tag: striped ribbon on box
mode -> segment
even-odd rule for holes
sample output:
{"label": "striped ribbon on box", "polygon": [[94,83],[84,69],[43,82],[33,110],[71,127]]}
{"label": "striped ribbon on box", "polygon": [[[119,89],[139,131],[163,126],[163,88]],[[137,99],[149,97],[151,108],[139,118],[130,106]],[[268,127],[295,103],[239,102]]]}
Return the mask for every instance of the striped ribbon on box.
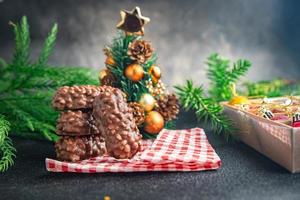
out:
{"label": "striped ribbon on box", "polygon": [[135,155],[132,159],[117,159],[104,155],[106,156],[92,158],[74,163],[64,162],[46,158],[46,167],[48,171],[55,172],[66,172],[89,173],[116,172],[135,172],[158,171],[197,171],[218,169],[221,165],[221,160],[209,143],[206,137],[204,130],[200,128],[192,128],[194,129],[176,130],[167,130],[165,129],[161,131],[155,140],[143,140],[143,150]]}

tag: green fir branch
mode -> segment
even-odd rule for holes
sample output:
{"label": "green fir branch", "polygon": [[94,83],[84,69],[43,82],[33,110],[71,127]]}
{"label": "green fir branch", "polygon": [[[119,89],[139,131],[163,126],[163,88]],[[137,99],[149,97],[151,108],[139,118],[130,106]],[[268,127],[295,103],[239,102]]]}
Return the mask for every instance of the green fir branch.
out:
{"label": "green fir branch", "polygon": [[55,43],[58,30],[58,25],[55,23],[51,30],[51,31],[46,39],[42,50],[39,56],[37,64],[40,65],[47,65],[48,60],[53,50]]}
{"label": "green fir branch", "polygon": [[[97,75],[94,71],[87,68],[67,66],[47,66],[48,59],[53,50],[58,29],[56,23],[53,27],[44,43],[43,48],[37,61],[31,64],[29,57],[30,39],[29,26],[26,17],[22,17],[21,22],[16,24],[11,22],[15,35],[15,40],[16,44],[14,56],[12,62],[7,64],[4,60],[0,60],[0,70],[1,74],[0,85],[0,114],[5,116],[5,120],[10,122],[10,134],[15,136],[33,139],[45,139],[51,141],[55,141],[59,138],[55,133],[55,129],[58,112],[54,111],[51,105],[52,98],[56,89],[63,86],[80,85],[85,85],[89,84],[93,85],[98,84]],[[0,145],[1,154],[0,167],[0,171],[4,171],[13,164],[14,150],[11,140],[5,134],[5,138]],[[4,137],[0,129],[0,140]],[[8,133],[8,129],[5,129],[6,133]]]}
{"label": "green fir branch", "polygon": [[15,39],[16,45],[14,56],[12,63],[13,65],[18,66],[24,66],[28,64],[29,62],[29,56],[30,38],[29,27],[26,16],[23,16],[20,24],[15,24],[12,22],[10,22],[10,25],[12,25],[14,30],[15,35]]}
{"label": "green fir branch", "polygon": [[193,82],[189,79],[184,86],[176,86],[175,88],[180,101],[183,108],[187,111],[191,110],[195,111],[197,119],[200,121],[203,121],[210,124],[214,133],[218,134],[223,133],[226,139],[230,137],[233,130],[234,130],[231,121],[222,114],[223,109],[214,99],[206,97],[203,90],[202,86],[198,87],[194,86]]}
{"label": "green fir branch", "polygon": [[208,66],[208,68],[207,75],[210,81],[210,85],[209,94],[210,94],[212,98],[216,99],[218,102],[231,99],[232,95],[231,88],[231,84],[237,82],[241,76],[245,75],[245,74],[251,66],[251,63],[247,60],[243,60],[241,59],[234,63],[233,62],[233,67],[230,66],[230,62],[228,59],[222,58],[216,53],[210,55],[206,62]]}
{"label": "green fir branch", "polygon": [[5,119],[3,115],[0,115],[0,153],[1,157],[0,162],[0,172],[4,172],[5,171],[11,166],[14,164],[14,160],[16,150],[15,149],[13,146],[11,139],[8,136],[10,128],[10,123]]}
{"label": "green fir branch", "polygon": [[251,62],[247,60],[245,60],[239,59],[238,61],[233,64],[233,68],[229,74],[230,76],[230,81],[234,83],[234,82],[238,81],[240,77],[246,74],[248,70],[251,66]]}

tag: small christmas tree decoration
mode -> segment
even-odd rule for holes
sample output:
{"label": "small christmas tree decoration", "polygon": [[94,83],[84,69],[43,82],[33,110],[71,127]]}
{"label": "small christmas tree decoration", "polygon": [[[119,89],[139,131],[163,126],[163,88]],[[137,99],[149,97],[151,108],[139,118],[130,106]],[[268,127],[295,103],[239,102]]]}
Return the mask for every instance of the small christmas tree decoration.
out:
{"label": "small christmas tree decoration", "polygon": [[240,104],[239,108],[242,110],[245,110],[246,111],[250,109],[250,108],[249,104]]}
{"label": "small christmas tree decoration", "polygon": [[137,82],[141,80],[144,76],[144,71],[142,66],[136,63],[133,63],[126,67],[125,72],[125,76],[129,79],[134,82]]}
{"label": "small christmas tree decoration", "polygon": [[140,126],[144,123],[145,119],[145,112],[143,106],[142,107],[139,103],[135,102],[131,102],[127,105],[132,108],[133,112],[133,116],[135,120],[136,125],[139,127]]}
{"label": "small christmas tree decoration", "polygon": [[133,60],[135,60],[139,63],[144,63],[151,57],[153,52],[153,48],[152,48],[150,43],[146,41],[142,40],[136,40],[129,44],[127,53],[129,57]]}
{"label": "small christmas tree decoration", "polygon": [[163,129],[164,125],[164,119],[162,115],[158,112],[154,111],[152,111],[147,114],[145,119],[144,130],[148,133],[153,134],[157,134]]}
{"label": "small christmas tree decoration", "polygon": [[146,112],[148,112],[152,110],[153,110],[154,106],[155,108],[156,101],[154,97],[150,94],[146,93],[147,94],[143,94],[141,97],[139,102],[142,107],[143,107]]}
{"label": "small christmas tree decoration", "polygon": [[286,107],[292,105],[293,103],[293,97],[291,96],[283,102],[282,105]]}
{"label": "small christmas tree decoration", "polygon": [[271,119],[275,116],[274,115],[270,110],[263,106],[259,109],[258,114],[258,115],[263,117],[267,119]]}
{"label": "small christmas tree decoration", "polygon": [[121,10],[120,13],[121,17],[121,21],[118,23],[117,28],[121,29],[125,31],[125,33],[131,33],[139,35],[143,35],[144,33],[144,25],[151,21],[150,20],[150,19],[146,17],[142,16],[141,12],[139,7],[134,7],[136,8],[131,11]]}
{"label": "small christmas tree decoration", "polygon": [[158,111],[163,117],[165,121],[169,121],[175,119],[179,112],[179,103],[178,99],[175,94],[170,94],[168,95],[167,95],[163,98],[162,98],[157,101],[158,107],[157,105],[156,111]]}
{"label": "small christmas tree decoration", "polygon": [[230,105],[237,105],[244,104],[248,104],[249,102],[248,98],[245,96],[238,96],[236,91],[236,87],[235,84],[232,84],[231,87],[231,91],[233,96],[229,102]]}
{"label": "small christmas tree decoration", "polygon": [[[114,38],[111,44],[105,47],[104,52],[107,58],[105,62],[108,69],[104,76],[100,78],[102,85],[112,85],[120,89],[124,93],[133,113],[136,125],[141,128],[145,126],[145,114],[153,111],[158,101],[167,94],[166,88],[161,80],[161,71],[157,64],[156,65],[157,56],[152,47],[151,43],[143,39],[143,26],[150,20],[142,16],[139,8],[136,8],[132,11],[121,11],[121,22],[116,26],[125,32],[119,32],[118,36]],[[170,98],[170,103],[165,102],[165,104],[172,108],[167,115],[166,107],[164,111],[167,120],[175,118],[176,111],[175,107],[169,106],[174,104]],[[149,137],[145,128],[142,132],[144,137]],[[164,123],[160,123],[156,125],[159,126],[164,126]],[[108,75],[111,73],[113,79]],[[157,112],[160,117],[162,115]]]}
{"label": "small christmas tree decoration", "polygon": [[292,126],[295,127],[300,127],[300,113],[298,108],[298,111],[293,115],[292,120]]}

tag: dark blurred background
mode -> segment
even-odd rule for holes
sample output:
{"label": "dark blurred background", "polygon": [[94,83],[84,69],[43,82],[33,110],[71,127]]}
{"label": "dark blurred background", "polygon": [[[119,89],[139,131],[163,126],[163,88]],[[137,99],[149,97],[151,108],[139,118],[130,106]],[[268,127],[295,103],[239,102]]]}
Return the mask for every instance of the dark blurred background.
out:
{"label": "dark blurred background", "polygon": [[298,79],[300,71],[300,16],[299,11],[300,1],[268,0],[219,0],[161,1],[157,0],[147,1],[77,0],[0,0],[0,56],[8,60],[12,58],[14,43],[12,29],[8,24],[9,20],[18,21],[22,15],[27,15],[31,26],[32,44],[32,58],[35,58],[41,47],[43,41],[54,22],[59,22],[59,33],[55,51],[49,63],[56,65],[65,65],[84,66],[99,69],[103,67],[104,57],[102,49],[105,44],[109,43],[116,33],[115,26],[119,20],[119,9],[126,9],[130,10],[136,6],[140,6],[144,15],[151,18],[150,24],[146,25],[146,39],[151,41],[159,56],[159,62],[164,74],[164,80],[170,85],[182,83],[188,78],[193,78],[196,82],[207,84],[205,77],[205,59],[213,51],[231,59],[246,58],[252,61],[253,66],[245,79],[256,80],[270,79],[280,77]]}

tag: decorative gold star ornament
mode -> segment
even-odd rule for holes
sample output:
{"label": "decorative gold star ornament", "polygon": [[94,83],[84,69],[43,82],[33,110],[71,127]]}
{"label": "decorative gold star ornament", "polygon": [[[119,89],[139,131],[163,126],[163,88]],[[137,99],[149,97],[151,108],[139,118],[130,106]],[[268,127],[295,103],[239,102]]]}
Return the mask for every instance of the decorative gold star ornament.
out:
{"label": "decorative gold star ornament", "polygon": [[144,35],[144,25],[150,22],[150,18],[142,16],[141,12],[139,7],[135,7],[132,11],[121,10],[120,13],[121,17],[121,21],[117,24],[117,28],[122,30],[125,31],[126,34],[133,34],[140,35]]}

